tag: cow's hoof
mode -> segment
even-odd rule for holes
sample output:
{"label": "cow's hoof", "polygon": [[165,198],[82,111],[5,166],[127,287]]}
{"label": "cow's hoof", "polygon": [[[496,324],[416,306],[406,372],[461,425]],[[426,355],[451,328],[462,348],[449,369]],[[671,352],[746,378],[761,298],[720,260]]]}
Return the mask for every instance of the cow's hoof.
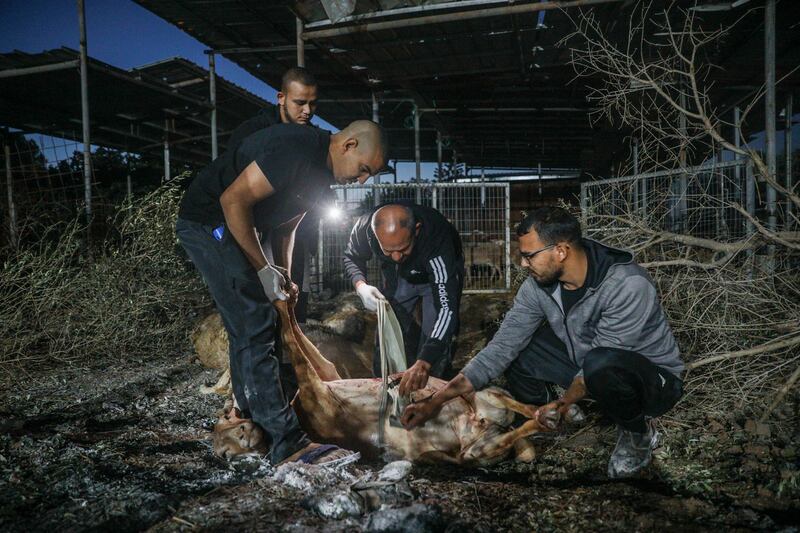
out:
{"label": "cow's hoof", "polygon": [[545,427],[551,430],[557,429],[560,423],[561,419],[561,414],[555,409],[551,409],[543,413],[542,420]]}
{"label": "cow's hoof", "polygon": [[523,438],[518,440],[514,443],[515,461],[523,463],[530,463],[534,461],[536,457],[536,452],[532,443],[527,438]]}

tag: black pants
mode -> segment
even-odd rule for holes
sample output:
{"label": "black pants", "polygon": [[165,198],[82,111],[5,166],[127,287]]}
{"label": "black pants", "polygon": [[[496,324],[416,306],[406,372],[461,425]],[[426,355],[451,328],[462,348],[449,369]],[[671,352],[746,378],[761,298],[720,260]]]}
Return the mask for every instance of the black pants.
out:
{"label": "black pants", "polygon": [[[397,287],[394,294],[388,297],[389,301],[401,327],[405,351],[407,367],[411,366],[417,361],[420,350],[431,334],[437,318],[437,313],[434,305],[433,294],[430,283],[412,284],[400,277],[397,282]],[[452,343],[445,351],[445,356],[438,360],[431,368],[429,374],[434,377],[445,378],[451,377],[452,371]],[[376,347],[373,359],[373,376],[381,376],[380,353],[378,339],[376,331]],[[414,315],[416,306],[420,301],[422,306],[422,325],[418,323]],[[455,308],[458,309],[458,302],[454,302]]]}
{"label": "black pants", "polygon": [[230,366],[232,387],[240,408],[251,416],[254,422],[263,428],[271,440],[271,458],[274,464],[296,452],[310,442],[300,427],[299,422],[284,393],[280,378],[279,362],[275,355],[278,314],[266,297],[256,272],[244,256],[234,238],[226,230],[221,242],[214,239],[211,226],[179,219],[175,225],[179,240],[206,283],[217,306],[229,337]]}
{"label": "black pants", "polygon": [[[582,367],[586,388],[603,413],[625,429],[641,433],[646,432],[645,417],[659,416],[671,409],[682,395],[682,381],[670,372],[654,364],[641,354],[616,348],[599,347],[589,351],[584,359]],[[507,370],[505,374],[510,392],[518,400],[524,403],[540,405],[554,401],[556,397],[551,384],[555,383],[564,388],[569,386],[580,369],[571,359],[561,341],[553,342],[553,337],[540,329],[529,344]]]}

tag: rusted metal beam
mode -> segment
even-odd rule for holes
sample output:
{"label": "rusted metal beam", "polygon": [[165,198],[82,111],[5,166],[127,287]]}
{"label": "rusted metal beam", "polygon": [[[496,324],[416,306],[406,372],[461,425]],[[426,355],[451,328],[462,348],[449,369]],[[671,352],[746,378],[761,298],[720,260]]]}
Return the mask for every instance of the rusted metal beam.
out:
{"label": "rusted metal beam", "polygon": [[362,33],[443,23],[537,12],[546,10],[563,9],[574,7],[583,7],[622,1],[620,0],[571,0],[506,6],[494,8],[473,10],[393,20],[389,21],[350,25],[341,27],[319,30],[305,31],[302,36],[304,40],[331,38],[356,33]]}
{"label": "rusted metal beam", "polygon": [[80,60],[71,60],[62,62],[24,68],[7,69],[0,71],[0,78],[9,78],[60,70],[76,68],[80,66]]}

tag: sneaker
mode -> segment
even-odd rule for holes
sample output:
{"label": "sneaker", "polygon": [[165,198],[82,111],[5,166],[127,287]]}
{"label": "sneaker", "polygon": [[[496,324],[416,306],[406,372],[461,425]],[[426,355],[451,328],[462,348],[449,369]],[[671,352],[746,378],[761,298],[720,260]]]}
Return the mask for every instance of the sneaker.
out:
{"label": "sneaker", "polygon": [[626,430],[618,426],[618,438],[616,446],[611,455],[608,466],[608,478],[617,479],[631,477],[649,465],[652,459],[652,451],[657,445],[659,435],[650,419],[648,423],[648,431],[644,433],[638,433]]}

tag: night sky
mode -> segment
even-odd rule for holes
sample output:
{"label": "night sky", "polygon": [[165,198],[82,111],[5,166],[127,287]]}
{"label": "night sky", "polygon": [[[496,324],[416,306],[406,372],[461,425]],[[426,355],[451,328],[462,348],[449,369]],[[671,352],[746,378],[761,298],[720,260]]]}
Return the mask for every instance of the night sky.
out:
{"label": "night sky", "polygon": [[[85,0],[88,49],[89,56],[117,67],[128,69],[175,56],[183,57],[205,68],[208,66],[207,57],[203,52],[207,47],[162,19],[129,0]],[[76,49],[80,48],[76,0],[0,0],[0,54],[17,49],[30,54],[64,46]],[[217,59],[217,70],[219,75],[270,101],[274,101],[276,91],[223,57]]]}

